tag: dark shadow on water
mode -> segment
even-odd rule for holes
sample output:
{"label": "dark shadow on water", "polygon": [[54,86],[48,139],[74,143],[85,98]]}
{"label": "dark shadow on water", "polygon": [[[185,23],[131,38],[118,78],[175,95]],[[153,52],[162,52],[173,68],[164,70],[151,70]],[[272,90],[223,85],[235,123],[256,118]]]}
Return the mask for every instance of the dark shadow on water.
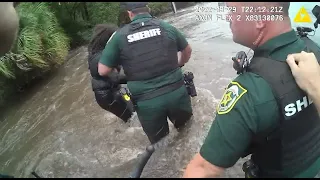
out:
{"label": "dark shadow on water", "polygon": [[36,78],[29,82],[29,84],[25,86],[22,90],[17,92],[13,95],[9,99],[6,103],[6,105],[0,108],[0,112],[2,112],[0,115],[0,122],[4,121],[7,113],[11,113],[16,110],[16,109],[21,107],[24,106],[24,102],[25,102],[34,96],[34,94],[42,90],[44,85],[51,81],[58,73],[59,75],[59,70],[60,69],[57,68],[53,69],[49,72],[45,74],[44,74],[40,77]]}
{"label": "dark shadow on water", "polygon": [[29,82],[20,92],[18,90],[16,94],[12,95],[6,103],[6,105],[2,107],[0,107],[0,122],[4,121],[6,116],[6,114],[12,114],[13,111],[24,106],[26,101],[27,101],[34,96],[37,92],[42,91],[44,86],[54,79],[58,74],[60,74],[63,69],[62,67],[65,66],[70,59],[80,52],[81,52],[82,48],[78,47],[73,50],[70,51],[66,58],[66,61],[59,67],[54,68],[50,70],[51,71],[45,73],[40,77],[38,77]]}

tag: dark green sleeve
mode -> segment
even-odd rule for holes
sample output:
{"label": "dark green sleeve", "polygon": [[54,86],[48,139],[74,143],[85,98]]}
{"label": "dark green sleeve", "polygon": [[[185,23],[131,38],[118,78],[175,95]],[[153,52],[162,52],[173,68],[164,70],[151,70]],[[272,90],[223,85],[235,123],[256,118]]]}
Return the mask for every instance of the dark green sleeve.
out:
{"label": "dark green sleeve", "polygon": [[169,37],[175,40],[176,42],[178,51],[182,51],[183,50],[187,47],[188,43],[184,35],[176,28],[168,23],[164,21],[161,21],[161,26],[169,32]]}
{"label": "dark green sleeve", "polygon": [[247,73],[237,77],[234,81],[230,83],[222,98],[218,107],[216,117],[200,150],[201,156],[209,162],[219,167],[228,168],[234,165],[248,148],[254,134],[267,129],[275,125],[278,113],[276,101],[273,96],[272,91],[267,83],[263,79],[255,77],[253,79],[251,74]]}
{"label": "dark green sleeve", "polygon": [[118,62],[120,54],[119,42],[120,40],[119,33],[115,32],[110,38],[106,45],[104,51],[103,49],[102,55],[100,59],[100,63],[105,65],[109,67],[115,67],[119,65],[119,62]]}

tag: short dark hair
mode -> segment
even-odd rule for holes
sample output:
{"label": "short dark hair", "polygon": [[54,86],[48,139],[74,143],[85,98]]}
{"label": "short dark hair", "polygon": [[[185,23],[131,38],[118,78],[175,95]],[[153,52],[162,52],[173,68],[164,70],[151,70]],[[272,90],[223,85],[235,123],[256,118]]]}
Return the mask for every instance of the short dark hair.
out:
{"label": "short dark hair", "polygon": [[149,7],[142,7],[140,8],[136,8],[131,10],[132,13],[134,14],[149,13],[150,13],[150,11]]}
{"label": "short dark hair", "polygon": [[91,38],[90,42],[88,46],[88,50],[89,54],[93,54],[101,51],[104,49],[106,44],[112,35],[118,28],[116,25],[110,24],[99,24],[97,25],[96,25],[93,31],[93,34]]}
{"label": "short dark hair", "polygon": [[120,11],[118,17],[118,21],[117,25],[121,28],[122,27],[126,24],[130,23],[131,21],[131,20],[126,9],[120,9]]}
{"label": "short dark hair", "polygon": [[131,11],[134,9],[145,7],[147,6],[148,2],[123,2],[125,3],[120,3],[121,6],[126,8],[126,10]]}

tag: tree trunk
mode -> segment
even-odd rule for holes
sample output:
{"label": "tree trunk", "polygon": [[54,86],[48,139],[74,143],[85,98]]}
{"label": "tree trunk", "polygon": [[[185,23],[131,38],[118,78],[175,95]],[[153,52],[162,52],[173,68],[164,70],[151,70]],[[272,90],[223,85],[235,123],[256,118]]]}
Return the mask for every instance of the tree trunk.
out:
{"label": "tree trunk", "polygon": [[83,2],[84,13],[87,21],[91,20],[90,19],[89,11],[88,10],[86,2]]}

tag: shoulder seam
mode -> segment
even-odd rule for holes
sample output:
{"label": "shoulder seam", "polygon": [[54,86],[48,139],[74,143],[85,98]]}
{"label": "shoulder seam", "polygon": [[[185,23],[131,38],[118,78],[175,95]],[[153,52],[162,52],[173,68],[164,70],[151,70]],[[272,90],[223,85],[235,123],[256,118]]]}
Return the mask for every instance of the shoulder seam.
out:
{"label": "shoulder seam", "polygon": [[114,36],[117,32],[116,30],[110,37],[106,44],[108,44],[110,41]]}

